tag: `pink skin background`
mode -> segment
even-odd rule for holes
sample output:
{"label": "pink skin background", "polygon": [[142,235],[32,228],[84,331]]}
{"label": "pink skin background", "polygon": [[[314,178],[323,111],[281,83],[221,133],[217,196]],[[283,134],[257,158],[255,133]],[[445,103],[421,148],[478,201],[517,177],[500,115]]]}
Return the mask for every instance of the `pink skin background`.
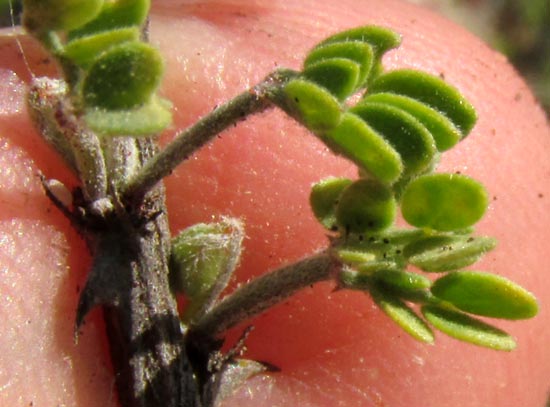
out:
{"label": "pink skin background", "polygon": [[[332,292],[333,284],[317,284],[251,322],[256,328],[247,341],[248,357],[270,362],[282,368],[281,373],[253,379],[224,405],[234,407],[262,406],[473,407],[544,407],[550,391],[550,283],[546,258],[550,236],[550,131],[544,116],[526,86],[503,57],[464,30],[421,8],[394,0],[284,1],[197,1],[165,0],[156,2],[151,29],[153,42],[161,47],[168,66],[162,92],[174,102],[175,124],[162,140],[166,142],[175,129],[186,126],[233,95],[251,86],[278,65],[300,69],[300,61],[315,42],[338,30],[366,24],[390,26],[403,35],[403,46],[385,56],[386,68],[415,67],[442,76],[466,95],[479,112],[479,122],[469,137],[443,158],[440,170],[458,171],[481,180],[487,187],[492,200],[487,215],[478,226],[478,233],[496,236],[501,244],[474,268],[513,278],[538,296],[542,312],[534,320],[497,324],[517,337],[518,349],[511,353],[501,353],[464,344],[438,333],[435,346],[417,343],[379,312],[366,295],[354,292]],[[17,407],[42,406],[114,407],[116,396],[99,312],[92,312],[75,346],[73,339],[74,309],[90,260],[82,240],[43,195],[37,176],[38,170],[73,187],[76,181],[32,129],[23,100],[28,74],[13,38],[0,38],[0,405]],[[245,219],[248,235],[237,281],[241,281],[325,247],[325,234],[312,217],[307,203],[310,184],[328,175],[354,175],[353,169],[278,111],[269,111],[221,134],[217,140],[182,165],[166,181],[172,231],[225,214]],[[51,73],[53,69],[30,41],[22,40],[26,56],[35,75]],[[228,337],[234,341],[241,329],[234,329]]]}

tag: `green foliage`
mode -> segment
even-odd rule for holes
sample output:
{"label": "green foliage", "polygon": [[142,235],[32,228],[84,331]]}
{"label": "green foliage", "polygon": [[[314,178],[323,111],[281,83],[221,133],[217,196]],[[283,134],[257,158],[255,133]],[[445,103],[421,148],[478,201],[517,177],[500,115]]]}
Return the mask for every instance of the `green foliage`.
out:
{"label": "green foliage", "polygon": [[479,320],[460,312],[434,306],[423,306],[422,313],[429,323],[442,332],[450,336],[460,340],[496,350],[509,351],[513,350],[516,346],[515,340],[505,332]]}
{"label": "green foliage", "polygon": [[481,219],[485,212],[488,204],[488,197],[484,187],[476,181],[464,175],[452,174],[428,174],[417,178],[408,185],[403,193],[401,205],[403,216],[408,223],[414,226],[428,228],[441,231],[448,231],[459,230],[471,226]]}
{"label": "green foliage", "polygon": [[52,30],[70,30],[88,22],[93,19],[100,13],[104,0],[23,0],[23,23],[28,30],[35,32],[44,32]]}
{"label": "green foliage", "polygon": [[155,48],[143,43],[134,41],[111,47],[93,62],[82,84],[83,98],[87,106],[103,108],[107,110],[129,109],[147,103],[160,83],[163,71],[163,62]]}
{"label": "green foliage", "polygon": [[[158,50],[141,41],[141,31],[150,7],[150,0],[87,1],[59,0],[39,1],[28,0],[25,4],[24,26],[36,35],[58,58],[63,67],[70,86],[69,95],[85,124],[100,135],[123,135],[136,136],[149,135],[159,132],[171,123],[170,103],[160,100],[156,94],[163,72],[163,62]],[[48,12],[56,17],[50,19]]]}
{"label": "green foliage", "polygon": [[337,230],[338,226],[336,220],[335,209],[342,191],[353,182],[351,180],[344,178],[328,178],[316,184],[312,188],[310,196],[310,204],[315,215],[324,227],[330,230]]}
{"label": "green foliage", "polygon": [[105,1],[100,13],[92,20],[84,24],[84,22],[75,29],[68,33],[70,40],[80,37],[87,36],[102,32],[110,31],[125,27],[141,26],[146,20],[149,11],[151,0],[116,0],[114,1]]}
{"label": "green foliage", "polygon": [[447,116],[462,133],[464,137],[471,131],[477,119],[476,113],[473,107],[460,93],[457,89],[449,85],[439,78],[419,71],[407,69],[397,70],[381,75],[373,82],[369,88],[369,93],[393,93],[410,97],[429,106]]}
{"label": "green foliage", "polygon": [[359,179],[343,189],[335,209],[336,222],[339,227],[347,232],[356,233],[360,233],[373,232],[385,229],[393,223],[396,215],[396,202],[390,188],[374,180],[364,179]]}
{"label": "green foliage", "polygon": [[[496,246],[495,238],[474,236],[472,226],[482,218],[488,205],[488,196],[484,187],[475,180],[461,174],[434,174],[440,153],[449,150],[468,134],[476,121],[475,109],[456,89],[438,77],[406,68],[384,73],[381,61],[384,52],[398,45],[398,37],[385,29],[363,27],[332,36],[318,45],[307,55],[302,76],[286,85],[297,98],[295,87],[300,86],[300,99],[308,101],[307,108],[291,109],[299,121],[313,132],[335,153],[345,157],[358,166],[360,179],[354,181],[332,178],[313,185],[310,201],[313,212],[322,225],[335,234],[332,243],[335,256],[345,265],[339,276],[340,287],[369,292],[380,309],[412,336],[422,341],[433,342],[433,335],[426,323],[407,303],[421,303],[424,317],[432,326],[458,339],[495,349],[510,350],[516,345],[509,335],[468,315],[472,314],[497,318],[516,319],[530,318],[537,313],[537,304],[532,294],[506,279],[487,273],[463,271]],[[434,283],[417,271],[407,271],[410,266],[428,272],[445,273]],[[394,227],[397,207],[412,229]]]}
{"label": "green foliage", "polygon": [[473,271],[459,271],[450,273],[436,281],[430,291],[437,297],[452,304],[460,310],[470,313],[488,317],[510,319],[523,319],[530,318],[537,314],[538,308],[536,301],[532,294],[509,280],[493,274]]}

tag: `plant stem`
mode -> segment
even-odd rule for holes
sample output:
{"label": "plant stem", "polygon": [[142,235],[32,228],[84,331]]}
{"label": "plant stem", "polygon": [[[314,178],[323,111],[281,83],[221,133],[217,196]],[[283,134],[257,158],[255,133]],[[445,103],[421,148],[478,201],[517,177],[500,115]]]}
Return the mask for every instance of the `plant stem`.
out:
{"label": "plant stem", "polygon": [[221,335],[224,331],[256,315],[285,300],[300,290],[315,283],[330,280],[338,264],[328,249],[322,252],[256,278],[237,289],[220,302],[195,324],[190,327],[193,336],[200,338],[209,338],[213,339]]}
{"label": "plant stem", "polygon": [[123,195],[130,201],[140,201],[145,194],[149,190],[163,178],[170,174],[177,166],[224,130],[251,115],[259,113],[274,106],[281,90],[288,81],[298,74],[292,70],[278,70],[269,75],[258,84],[249,90],[240,94],[228,102],[216,108],[189,128],[178,134],[175,139],[161,151],[150,159],[136,176],[130,179],[123,191]]}

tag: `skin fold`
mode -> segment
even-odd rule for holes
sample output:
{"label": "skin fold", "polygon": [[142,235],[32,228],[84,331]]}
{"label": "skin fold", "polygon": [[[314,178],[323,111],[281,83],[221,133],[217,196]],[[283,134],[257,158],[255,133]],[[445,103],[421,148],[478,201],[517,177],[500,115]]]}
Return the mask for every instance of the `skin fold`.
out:
{"label": "skin fold", "polygon": [[[255,83],[279,65],[297,69],[307,50],[321,39],[339,30],[366,24],[386,25],[403,35],[403,46],[385,56],[385,68],[414,67],[439,75],[460,89],[476,108],[480,119],[469,137],[444,156],[439,170],[464,173],[485,183],[491,197],[489,211],[477,227],[477,234],[496,236],[500,245],[472,269],[485,270],[513,279],[539,297],[541,312],[534,320],[496,323],[517,337],[518,349],[508,354],[474,347],[437,333],[435,346],[417,343],[379,311],[364,293],[336,291],[331,283],[317,284],[250,322],[255,328],[247,340],[247,357],[272,363],[282,372],[253,379],[224,404],[229,407],[267,406],[466,407],[544,407],[550,393],[550,323],[548,266],[545,257],[550,237],[550,131],[546,118],[523,81],[502,57],[466,31],[417,6],[392,0],[292,1],[197,1],[165,0],[156,2],[151,27],[152,42],[161,48],[167,65],[163,94],[174,102],[175,123],[160,140],[165,144],[173,133]],[[39,171],[72,187],[76,181],[31,127],[24,103],[24,85],[31,75],[12,37],[2,37],[0,44],[0,288],[0,406],[117,406],[100,313],[92,311],[75,345],[72,330],[79,288],[83,286],[90,261],[85,245],[63,217],[44,196],[37,175]],[[241,265],[231,287],[269,269],[299,259],[327,246],[326,236],[309,211],[308,196],[311,183],[330,175],[354,176],[355,171],[346,161],[334,157],[319,141],[275,109],[237,125],[183,164],[166,181],[171,227],[174,233],[186,226],[226,215],[245,219],[247,235]],[[35,45],[23,38],[22,46],[33,76],[54,72]],[[229,332],[228,343],[237,339],[244,325]]]}

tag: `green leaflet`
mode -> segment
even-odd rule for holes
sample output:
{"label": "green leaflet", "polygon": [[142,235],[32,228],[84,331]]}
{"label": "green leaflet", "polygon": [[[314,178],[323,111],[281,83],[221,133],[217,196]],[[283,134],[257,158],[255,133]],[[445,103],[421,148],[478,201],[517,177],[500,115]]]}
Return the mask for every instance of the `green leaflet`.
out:
{"label": "green leaflet", "polygon": [[387,183],[391,183],[398,179],[402,172],[403,166],[400,156],[385,139],[369,126],[358,116],[351,113],[346,113],[342,115],[341,122],[334,128],[321,134],[321,139],[336,153],[343,155],[349,159],[381,181]]}
{"label": "green leaflet", "polygon": [[401,291],[411,291],[422,290],[431,287],[431,280],[417,273],[409,272],[398,270],[380,270],[373,275],[373,278],[383,283],[388,286]]}
{"label": "green leaflet", "polygon": [[162,58],[156,49],[147,44],[139,42],[128,42],[111,48],[94,61],[85,78],[82,87],[83,96],[88,106],[102,108],[110,110],[134,108],[148,102],[160,83],[164,68]]}
{"label": "green leaflet", "polygon": [[535,297],[526,290],[507,279],[493,274],[473,271],[461,271],[450,273],[439,279],[434,283],[431,290],[433,295],[452,304],[459,309],[466,312],[483,316],[515,320],[531,318],[537,314],[538,306]]}
{"label": "green leaflet", "polygon": [[171,105],[169,101],[154,96],[148,103],[133,109],[123,110],[108,110],[100,108],[87,108],[84,115],[84,120],[89,127],[99,135],[106,136],[115,136],[119,135],[132,136],[145,136],[157,133],[163,130],[172,122]]}
{"label": "green leaflet", "polygon": [[218,297],[226,286],[239,260],[244,232],[243,226],[240,221],[228,218],[216,223],[202,224],[196,224],[180,232],[172,241],[172,245],[170,261],[170,278],[173,291],[184,293],[192,301],[186,310],[186,319],[191,319],[198,316],[207,309]]}
{"label": "green leaflet", "polygon": [[318,44],[314,49],[319,48],[325,45],[334,43],[358,41],[367,43],[372,47],[375,53],[375,58],[380,59],[382,55],[390,49],[398,47],[401,42],[401,37],[393,31],[386,28],[375,26],[363,26],[338,33],[329,37]]}
{"label": "green leaflet", "polygon": [[432,272],[440,272],[456,270],[463,268],[475,263],[487,252],[493,249],[496,245],[496,239],[489,237],[475,237],[460,235],[436,235],[424,238],[410,244],[404,248],[404,255],[407,259],[409,263],[425,271]]}
{"label": "green leaflet", "polygon": [[513,350],[516,346],[514,339],[505,332],[474,318],[462,313],[440,308],[435,306],[426,305],[422,307],[422,313],[429,323],[442,332],[459,340],[496,350],[509,351]]}
{"label": "green leaflet", "polygon": [[462,134],[458,128],[443,114],[427,105],[410,97],[391,93],[376,93],[374,94],[367,94],[363,101],[390,105],[403,110],[413,116],[429,131],[435,142],[436,146],[439,151],[445,151],[453,147],[462,138]]}
{"label": "green leaflet", "polygon": [[404,192],[401,199],[401,207],[403,216],[408,223],[416,227],[429,228],[441,231],[450,231],[468,227],[476,223],[484,215],[488,202],[487,193],[481,184],[469,177],[457,174],[446,174],[440,173],[436,174],[423,175],[409,183]]}
{"label": "green leaflet", "polygon": [[309,129],[315,132],[324,131],[332,129],[339,123],[341,119],[342,109],[338,100],[327,90],[316,84],[306,80],[300,79],[296,79],[289,82],[284,89],[288,107],[296,119]]}
{"label": "green leaflet", "polygon": [[102,32],[97,34],[79,38],[69,42],[65,47],[64,52],[64,56],[70,59],[77,64],[86,68],[103,52],[111,47],[125,42],[134,41],[138,41],[140,33],[138,27],[132,27]]}
{"label": "green leaflet", "polygon": [[478,118],[472,105],[462,96],[458,90],[445,82],[441,79],[423,72],[407,69],[401,69],[380,75],[369,87],[369,93],[393,93],[410,97],[424,103],[447,116],[462,133],[465,137],[470,131]]}
{"label": "green leaflet", "polygon": [[307,56],[304,62],[304,67],[305,69],[319,62],[335,58],[344,58],[353,61],[359,65],[359,70],[358,85],[360,86],[364,84],[371,71],[373,65],[374,55],[373,49],[369,44],[358,41],[350,41],[348,42],[340,42],[327,44],[313,49]]}
{"label": "green leaflet", "polygon": [[434,337],[432,331],[422,319],[410,308],[402,301],[386,292],[373,286],[370,292],[372,297],[380,309],[409,334],[416,339],[423,342],[430,343],[434,343]]}
{"label": "green leaflet", "polygon": [[24,12],[22,18],[23,24],[28,31],[45,32],[51,30],[69,30],[80,26],[93,19],[99,14],[104,2],[103,0],[23,0],[23,7]]}
{"label": "green leaflet", "polygon": [[388,105],[363,101],[350,109],[350,112],[359,116],[371,127],[386,140],[399,153],[404,165],[404,176],[420,173],[430,166],[436,151],[434,139],[423,125],[411,115],[401,109]]}
{"label": "green leaflet", "polygon": [[313,185],[310,195],[310,204],[314,214],[322,225],[329,230],[337,229],[335,211],[338,200],[343,190],[353,182],[346,178],[332,178],[332,177],[323,180]]}
{"label": "green leaflet", "polygon": [[102,32],[120,28],[133,26],[140,27],[146,20],[150,7],[151,0],[116,0],[114,1],[105,1],[100,14],[95,18],[84,25],[80,24],[77,29],[69,32],[68,36],[69,40]]}
{"label": "green leaflet", "polygon": [[323,87],[340,100],[344,100],[354,92],[359,83],[360,67],[356,62],[343,58],[331,58],[333,59],[324,60],[311,64],[304,69],[303,73],[303,77]]}
{"label": "green leaflet", "polygon": [[336,207],[336,219],[338,224],[343,230],[353,233],[361,233],[369,231],[379,231],[388,228],[394,221],[396,214],[396,202],[390,189],[377,181],[366,179],[359,179],[344,189],[340,196],[339,201]]}

